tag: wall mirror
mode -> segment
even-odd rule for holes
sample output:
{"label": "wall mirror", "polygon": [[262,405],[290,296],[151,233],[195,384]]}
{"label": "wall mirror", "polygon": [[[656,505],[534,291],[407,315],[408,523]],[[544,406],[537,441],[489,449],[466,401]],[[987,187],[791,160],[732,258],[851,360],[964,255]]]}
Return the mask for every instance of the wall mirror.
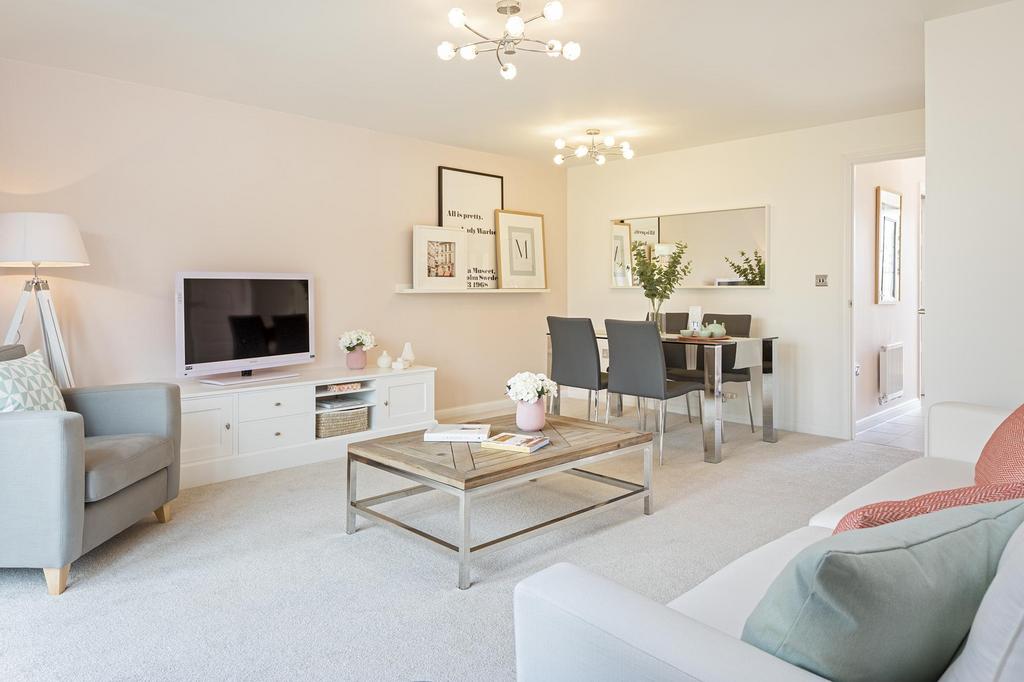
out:
{"label": "wall mirror", "polygon": [[692,271],[679,288],[713,288],[729,286],[767,287],[768,278],[769,206],[628,218],[612,221],[612,287],[637,286],[631,267],[630,248],[623,254],[623,244],[641,244],[657,253],[671,253],[673,243],[680,242],[688,245],[684,261],[692,261]]}
{"label": "wall mirror", "polygon": [[901,291],[902,211],[902,194],[895,192],[876,187],[876,304],[895,304],[900,301]]}

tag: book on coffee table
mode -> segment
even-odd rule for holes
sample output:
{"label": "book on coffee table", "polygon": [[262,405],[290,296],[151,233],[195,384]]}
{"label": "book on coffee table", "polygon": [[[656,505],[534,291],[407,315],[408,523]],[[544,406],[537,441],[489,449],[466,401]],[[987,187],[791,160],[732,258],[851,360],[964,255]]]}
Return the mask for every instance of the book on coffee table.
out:
{"label": "book on coffee table", "polygon": [[505,432],[497,435],[482,442],[481,447],[485,448],[503,450],[524,453],[532,453],[544,447],[550,443],[549,439],[543,436],[532,436]]}
{"label": "book on coffee table", "polygon": [[464,442],[481,443],[488,438],[490,430],[490,424],[437,424],[423,432],[423,442]]}

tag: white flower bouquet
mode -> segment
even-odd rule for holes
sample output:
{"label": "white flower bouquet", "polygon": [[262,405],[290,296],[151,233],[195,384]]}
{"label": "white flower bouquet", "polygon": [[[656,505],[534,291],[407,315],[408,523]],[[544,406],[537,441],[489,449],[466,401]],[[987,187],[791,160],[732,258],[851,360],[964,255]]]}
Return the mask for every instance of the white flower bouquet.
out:
{"label": "white flower bouquet", "polygon": [[338,340],[339,347],[347,352],[352,352],[360,347],[364,350],[368,350],[375,347],[375,339],[372,333],[366,330],[361,329],[346,331]]}
{"label": "white flower bouquet", "polygon": [[548,395],[557,396],[557,385],[543,373],[521,372],[508,379],[506,389],[507,396],[514,401],[523,403],[532,404],[542,397]]}

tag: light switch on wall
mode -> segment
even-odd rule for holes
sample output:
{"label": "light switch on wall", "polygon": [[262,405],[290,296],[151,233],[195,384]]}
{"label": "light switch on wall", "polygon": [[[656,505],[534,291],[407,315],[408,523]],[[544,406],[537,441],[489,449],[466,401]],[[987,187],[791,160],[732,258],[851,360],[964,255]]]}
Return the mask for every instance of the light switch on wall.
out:
{"label": "light switch on wall", "polygon": [[815,277],[815,287],[828,287],[828,274],[816,274]]}

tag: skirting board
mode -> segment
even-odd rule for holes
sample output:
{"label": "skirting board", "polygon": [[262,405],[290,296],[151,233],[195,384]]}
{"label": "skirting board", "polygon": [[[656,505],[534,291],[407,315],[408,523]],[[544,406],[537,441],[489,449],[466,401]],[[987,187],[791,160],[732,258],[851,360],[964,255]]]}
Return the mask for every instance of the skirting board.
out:
{"label": "skirting board", "polygon": [[861,433],[893,419],[914,411],[920,409],[921,405],[920,399],[915,399],[902,403],[898,404],[864,418],[856,421],[854,430],[857,435]]}
{"label": "skirting board", "polygon": [[342,437],[320,440],[287,448],[278,448],[211,460],[183,464],[181,468],[181,489],[191,488],[298,466],[345,458],[348,443],[429,428],[434,422],[428,421],[394,428],[354,434],[350,437]]}

